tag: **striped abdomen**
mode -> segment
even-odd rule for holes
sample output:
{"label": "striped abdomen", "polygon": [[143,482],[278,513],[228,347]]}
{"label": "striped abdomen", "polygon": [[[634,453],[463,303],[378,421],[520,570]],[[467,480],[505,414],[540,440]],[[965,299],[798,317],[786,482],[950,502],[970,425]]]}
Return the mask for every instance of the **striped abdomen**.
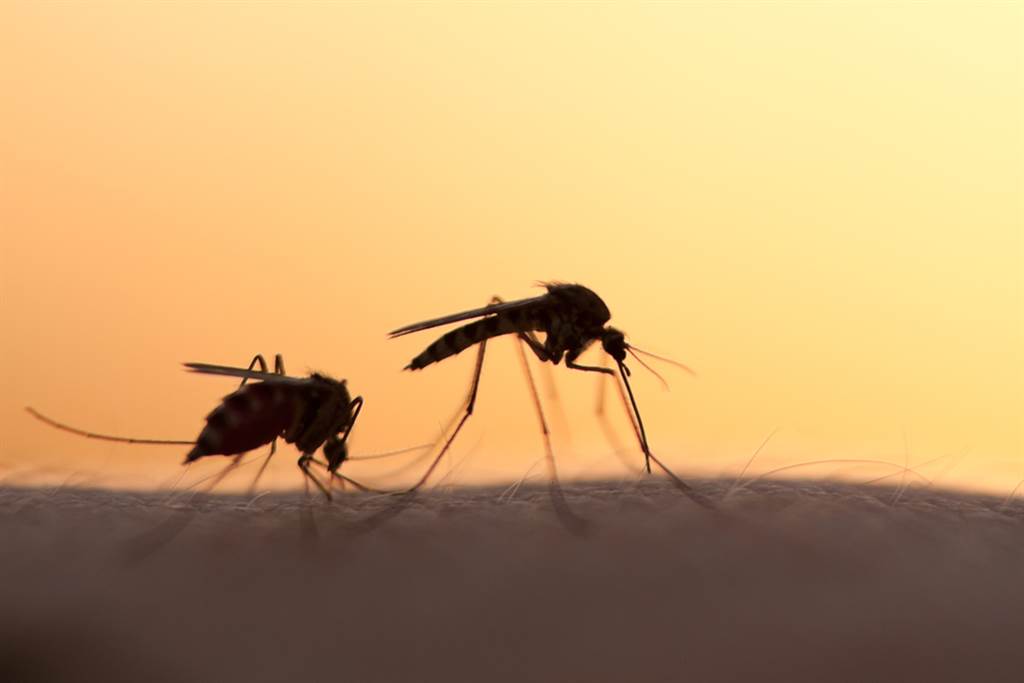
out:
{"label": "striped abdomen", "polygon": [[221,404],[206,417],[206,425],[197,439],[195,447],[186,455],[186,463],[207,455],[237,455],[268,444],[293,426],[302,408],[303,402],[300,392],[293,386],[271,383],[253,383],[245,386],[224,398]]}
{"label": "striped abdomen", "polygon": [[442,336],[411,361],[406,369],[417,370],[454,355],[486,339],[510,333],[544,329],[542,322],[537,315],[525,315],[525,311],[513,310],[505,314],[494,315],[460,327]]}

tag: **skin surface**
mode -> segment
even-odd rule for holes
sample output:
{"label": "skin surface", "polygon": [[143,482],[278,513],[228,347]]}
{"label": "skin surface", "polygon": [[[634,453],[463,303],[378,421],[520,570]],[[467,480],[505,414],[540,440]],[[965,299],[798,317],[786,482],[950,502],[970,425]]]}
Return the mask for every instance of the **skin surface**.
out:
{"label": "skin surface", "polygon": [[359,494],[307,508],[299,495],[199,497],[167,504],[166,494],[0,488],[0,606],[0,679],[24,681],[117,680],[187,680],[690,681],[1020,680],[1024,626],[1024,503],[931,489],[878,488],[815,482],[760,482],[726,497],[730,482],[696,481],[696,488],[719,503],[716,511],[700,508],[662,481],[573,483],[564,488],[568,505],[590,522],[586,535],[572,536],[558,523],[545,488],[522,487],[510,498],[502,488],[423,493],[400,514],[386,519],[390,498]]}

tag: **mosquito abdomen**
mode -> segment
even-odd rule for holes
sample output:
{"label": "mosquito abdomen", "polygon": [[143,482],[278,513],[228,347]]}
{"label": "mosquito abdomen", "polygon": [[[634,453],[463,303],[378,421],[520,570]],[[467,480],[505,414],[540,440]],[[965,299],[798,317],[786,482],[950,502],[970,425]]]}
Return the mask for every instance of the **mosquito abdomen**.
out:
{"label": "mosquito abdomen", "polygon": [[417,370],[454,355],[486,339],[510,333],[538,329],[536,321],[531,320],[532,316],[524,315],[522,311],[513,310],[505,314],[494,315],[463,326],[449,332],[434,342],[410,362],[406,369]]}
{"label": "mosquito abdomen", "polygon": [[206,417],[206,425],[197,439],[195,447],[186,455],[186,463],[207,455],[234,455],[246,452],[267,444],[287,430],[294,420],[297,408],[301,402],[295,394],[295,387],[278,384],[257,383],[247,385],[224,398],[221,404]]}

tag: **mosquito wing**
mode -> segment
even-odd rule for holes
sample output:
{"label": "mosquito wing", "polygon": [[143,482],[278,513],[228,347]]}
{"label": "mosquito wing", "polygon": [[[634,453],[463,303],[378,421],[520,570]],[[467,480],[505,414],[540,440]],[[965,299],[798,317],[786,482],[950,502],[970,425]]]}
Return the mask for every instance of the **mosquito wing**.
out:
{"label": "mosquito wing", "polygon": [[391,339],[411,333],[473,318],[486,316],[503,312],[534,306],[543,301],[548,301],[548,294],[509,302],[498,303],[470,310],[416,323],[399,328],[389,333]]}
{"label": "mosquito wing", "polygon": [[241,368],[194,362],[189,362],[182,364],[191,372],[251,379],[282,384],[305,384],[309,382],[308,378],[301,378],[282,375]]}

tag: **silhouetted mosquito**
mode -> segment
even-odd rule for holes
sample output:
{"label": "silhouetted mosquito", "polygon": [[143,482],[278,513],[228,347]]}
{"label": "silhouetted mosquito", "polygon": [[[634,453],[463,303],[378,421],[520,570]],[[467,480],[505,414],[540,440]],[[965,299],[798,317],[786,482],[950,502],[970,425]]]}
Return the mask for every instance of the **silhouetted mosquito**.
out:
{"label": "silhouetted mosquito", "polygon": [[[572,369],[615,376],[613,369],[577,364],[577,359],[594,342],[599,340],[605,352],[616,361],[621,379],[627,389],[635,431],[645,458],[646,471],[650,473],[652,460],[669,476],[675,485],[703,505],[711,505],[651,453],[642,419],[629,382],[630,370],[625,364],[627,352],[645,367],[654,372],[637,354],[644,354],[676,365],[692,373],[686,366],[626,344],[623,332],[606,325],[611,316],[608,308],[598,295],[586,287],[576,284],[546,283],[547,294],[507,303],[496,298],[486,306],[401,327],[390,333],[391,338],[473,318],[483,318],[446,333],[413,359],[405,369],[419,370],[478,344],[478,353],[474,372],[462,417],[423,477],[408,490],[413,491],[422,486],[445,454],[474,409],[488,338],[513,333],[531,349],[540,361],[557,365],[564,358],[566,366]],[[521,345],[521,356],[543,432],[556,505],[563,506],[548,429],[538,394]],[[545,332],[544,343],[538,340],[534,332]]]}
{"label": "silhouetted mosquito", "polygon": [[[362,396],[351,398],[344,380],[336,380],[320,373],[313,373],[304,379],[285,375],[282,356],[277,354],[273,373],[267,372],[267,364],[262,355],[257,355],[246,369],[202,363],[186,363],[185,367],[196,373],[241,377],[242,382],[236,391],[223,398],[221,402],[206,418],[206,425],[195,441],[140,439],[112,436],[77,429],[55,421],[30,408],[25,409],[35,417],[56,428],[90,438],[128,443],[194,445],[184,459],[185,465],[210,455],[234,455],[234,460],[215,478],[213,486],[236,467],[247,452],[268,444],[272,446],[253,483],[254,488],[276,450],[276,439],[280,437],[297,447],[301,454],[297,463],[307,482],[312,481],[329,501],[332,497],[329,488],[310,469],[311,463],[323,467],[333,481],[336,477],[362,490],[373,490],[338,472],[341,465],[349,459],[346,442],[364,403]],[[322,447],[325,460],[316,459],[315,453]]]}

